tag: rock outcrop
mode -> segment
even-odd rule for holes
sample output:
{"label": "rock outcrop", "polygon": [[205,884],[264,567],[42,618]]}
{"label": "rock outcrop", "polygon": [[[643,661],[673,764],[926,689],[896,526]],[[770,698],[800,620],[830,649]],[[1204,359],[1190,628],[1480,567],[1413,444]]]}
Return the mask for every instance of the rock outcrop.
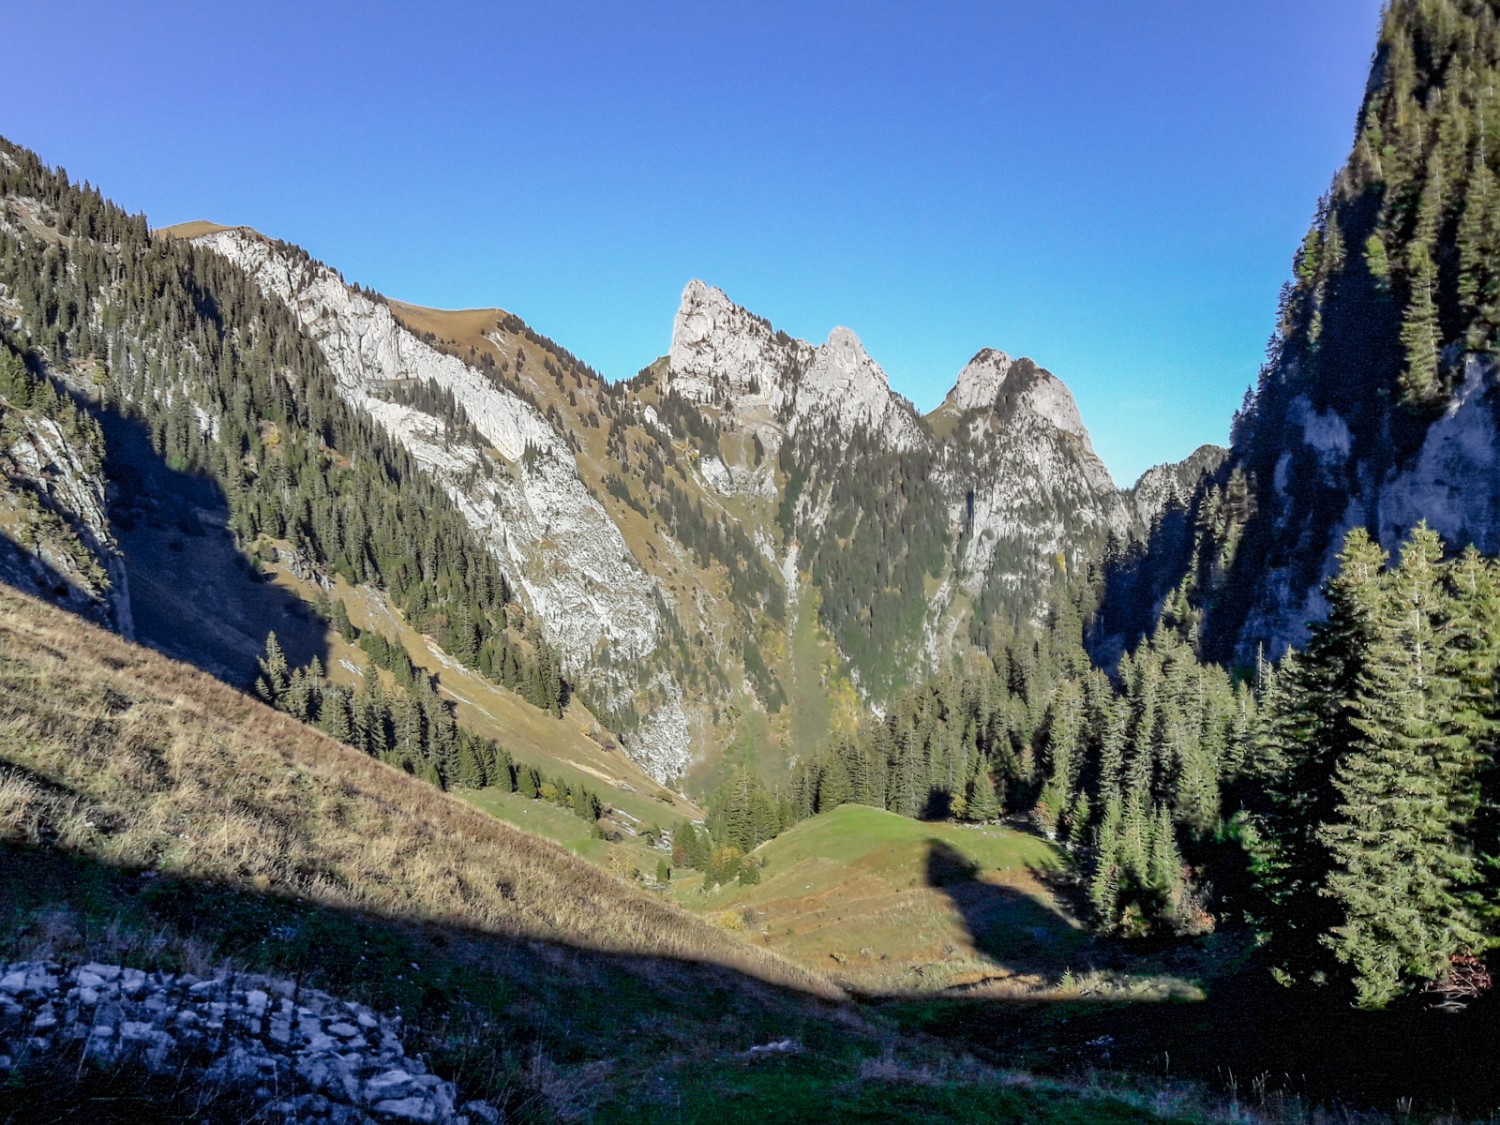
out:
{"label": "rock outcrop", "polygon": [[1228,457],[1228,450],[1221,446],[1206,444],[1193,451],[1183,461],[1158,464],[1145,471],[1127,493],[1136,525],[1148,531],[1172,508],[1187,508],[1203,482],[1217,472]]}
{"label": "rock outcrop", "polygon": [[769,322],[734,304],[718,289],[694,279],[685,288],[674,324],[666,385],[692,402],[719,408],[739,426],[760,434],[774,452],[784,434],[795,434],[801,426],[820,423],[834,436],[846,436],[859,429],[878,434],[887,445],[905,449],[923,438],[915,411],[909,402],[891,391],[886,374],[866,352],[853,330],[835,327],[824,344],[816,346],[774,330]]}
{"label": "rock outcrop", "polygon": [[427,1125],[491,1125],[502,1116],[488,1103],[470,1102],[459,1108],[455,1085],[429,1073],[422,1059],[403,1052],[400,1020],[288,981],[247,974],[204,978],[96,963],[67,967],[51,962],[31,961],[0,964],[0,1073],[24,1068],[54,1054],[116,1067],[137,1066],[151,1073],[171,1073],[217,1089],[240,1091],[260,1103],[257,1120],[287,1123],[324,1122],[341,1125],[411,1122]]}
{"label": "rock outcrop", "polygon": [[[938,662],[974,613],[1005,612],[1022,618],[1040,615],[1050,587],[1063,571],[1080,566],[1112,533],[1123,537],[1146,529],[1094,451],[1076,405],[1063,383],[1030,361],[985,348],[966,365],[943,404],[925,419],[891,389],[886,375],[848,329],[836,328],[822,346],[791,338],[698,280],[682,293],[663,385],[694,404],[724,432],[750,436],[769,453],[778,453],[784,476],[704,463],[704,481],[723,495],[766,496],[783,501],[783,552],[817,575],[830,567],[820,553],[831,527],[841,553],[905,552],[908,546],[865,521],[873,511],[900,524],[903,510],[930,535],[931,521],[911,514],[908,505],[939,508],[948,549],[925,575],[937,584],[920,609],[922,651]],[[842,599],[841,590],[825,589],[825,603]],[[908,617],[902,606],[882,607]]]}
{"label": "rock outcrop", "polygon": [[1307,640],[1309,624],[1327,612],[1320,587],[1334,572],[1346,532],[1363,526],[1393,555],[1416,523],[1425,520],[1456,550],[1472,543],[1488,554],[1500,549],[1500,373],[1495,360],[1500,310],[1494,299],[1500,228],[1496,223],[1495,155],[1483,140],[1490,98],[1500,71],[1500,44],[1485,6],[1445,5],[1439,19],[1424,4],[1387,4],[1348,162],[1337,173],[1292,261],[1292,278],[1282,292],[1269,359],[1232,427],[1232,448],[1222,497],[1213,498],[1194,557],[1205,656],[1249,662],[1261,651],[1272,657]]}
{"label": "rock outcrop", "polygon": [[[679,774],[689,752],[680,688],[660,675],[652,658],[665,633],[651,580],[633,556],[617,526],[579,477],[572,449],[539,410],[470,364],[434,348],[401,325],[386,305],[345,284],[333,270],[240,227],[210,232],[194,240],[238,264],[266,293],[286,303],[321,347],[348,402],[366,412],[440,482],[470,523],[504,564],[547,637],[569,663],[571,674],[589,676],[608,699],[652,688],[656,703],[631,738],[631,754],[660,779]],[[400,384],[431,384],[452,397],[482,437],[480,445],[453,434],[443,418],[391,398],[390,387]]]}
{"label": "rock outcrop", "polygon": [[1040,611],[1047,584],[1058,568],[1078,569],[1111,532],[1123,538],[1140,528],[1102,461],[1095,452],[1071,394],[1061,381],[1026,358],[1013,360],[1000,351],[985,348],[968,363],[934,417],[948,416],[955,435],[964,439],[948,460],[953,517],[962,542],[956,576],[958,588],[977,598],[990,583],[1034,599]]}
{"label": "rock outcrop", "polygon": [[133,639],[134,633],[125,568],[106,516],[106,485],[95,453],[65,432],[61,422],[33,411],[11,411],[0,444],[0,580],[43,596]]}

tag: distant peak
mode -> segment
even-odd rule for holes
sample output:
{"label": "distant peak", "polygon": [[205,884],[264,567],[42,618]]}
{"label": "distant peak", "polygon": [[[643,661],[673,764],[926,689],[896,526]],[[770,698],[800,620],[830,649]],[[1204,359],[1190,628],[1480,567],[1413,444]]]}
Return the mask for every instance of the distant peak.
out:
{"label": "distant peak", "polygon": [[952,413],[962,413],[972,410],[990,410],[1000,405],[1023,409],[1048,421],[1058,429],[1078,437],[1088,444],[1088,436],[1071,393],[1062,381],[1024,357],[1015,360],[997,349],[985,348],[977,353],[961,371],[954,386],[940,407]]}
{"label": "distant peak", "polygon": [[750,331],[759,331],[756,325],[768,327],[763,320],[734,303],[721,290],[698,279],[692,279],[684,288],[673,328],[672,351],[676,359],[679,348],[703,346],[717,336],[737,335]]}
{"label": "distant peak", "polygon": [[830,332],[825,347],[838,356],[861,357],[866,354],[862,342],[854,331],[846,327],[836,326]]}
{"label": "distant peak", "polygon": [[696,278],[689,281],[683,291],[680,303],[684,306],[708,303],[731,303],[721,290]]}
{"label": "distant peak", "polygon": [[995,404],[1010,374],[1013,362],[1005,353],[996,349],[983,348],[964,367],[943,405],[957,412],[978,409],[987,409]]}

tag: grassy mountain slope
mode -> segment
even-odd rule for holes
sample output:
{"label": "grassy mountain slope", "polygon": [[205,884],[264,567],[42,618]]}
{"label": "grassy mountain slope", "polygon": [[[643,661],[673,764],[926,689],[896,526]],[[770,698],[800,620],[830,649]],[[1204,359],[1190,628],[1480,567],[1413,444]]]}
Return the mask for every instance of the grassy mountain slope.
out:
{"label": "grassy mountain slope", "polygon": [[[0,318],[7,377],[1,380],[0,528],[9,533],[0,555],[18,554],[11,577],[40,566],[60,598],[104,597],[70,573],[78,535],[58,548],[9,513],[65,531],[75,524],[100,558],[82,554],[92,570],[114,569],[102,585],[140,640],[238,685],[252,684],[268,631],[275,631],[294,665],[318,658],[336,682],[353,686],[370,673],[366,656],[345,643],[312,609],[330,588],[339,591],[357,625],[374,624],[432,676],[465,725],[546,774],[584,783],[645,824],[697,812],[656,784],[617,750],[576,697],[558,722],[499,681],[477,650],[461,664],[443,649],[468,613],[481,647],[509,644],[524,664],[537,654],[522,610],[449,507],[330,393],[327,368],[295,324],[182,239],[227,228],[201,221],[149,236],[143,222],[56,176],[22,149],[0,145],[4,190]],[[385,549],[372,542],[370,525],[393,520],[407,528]],[[83,418],[52,433],[42,407],[67,419]],[[380,607],[376,620],[361,615],[364,606]]]}
{"label": "grassy mountain slope", "polygon": [[[640,1120],[804,1120],[827,1115],[886,1121],[891,1104],[926,1120],[1083,1122],[1162,1119],[1139,1104],[1062,1085],[1019,1081],[920,1038],[906,1043],[845,1004],[829,980],[747,943],[402,774],[319,735],[202,674],[0,587],[0,956],[107,957],[145,966],[203,968],[226,962],[291,976],[405,1015],[412,1044],[468,1091],[503,1100],[517,1118]],[[759,1042],[796,1039],[799,1052],[751,1064],[742,1053]]]}
{"label": "grassy mountain slope", "polygon": [[765,865],[759,885],[729,885],[705,895],[696,890],[678,892],[679,901],[705,911],[736,913],[758,942],[799,962],[838,974],[865,987],[930,987],[1020,976],[1040,984],[1049,970],[1058,974],[1087,939],[1043,880],[1061,866],[1056,850],[1042,839],[1003,827],[967,828],[948,823],[924,823],[863,805],[845,805],[801,823],[756,850],[755,857]]}
{"label": "grassy mountain slope", "polygon": [[324,736],[191,668],[156,655],[0,587],[7,826],[36,843],[45,839],[118,866],[249,885],[286,898],[391,917],[459,923],[483,932],[569,941],[581,948],[613,952],[651,952],[737,966],[768,979],[830,997],[835,993],[806,972],[790,969],[648,895],[635,892],[548,844],[480,816],[461,802]]}

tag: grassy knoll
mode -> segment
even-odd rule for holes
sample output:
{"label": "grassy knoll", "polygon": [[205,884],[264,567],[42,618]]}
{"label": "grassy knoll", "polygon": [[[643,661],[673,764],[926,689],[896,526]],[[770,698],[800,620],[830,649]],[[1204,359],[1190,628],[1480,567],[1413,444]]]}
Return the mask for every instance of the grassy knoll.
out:
{"label": "grassy knoll", "polygon": [[755,855],[764,865],[761,884],[747,887],[736,884],[705,893],[680,878],[675,894],[679,901],[753,935],[754,940],[805,965],[832,972],[865,988],[926,988],[1008,978],[1035,988],[1065,969],[1089,939],[1045,883],[1061,864],[1051,844],[1004,826],[971,827],[915,821],[866,806],[847,805],[804,822],[761,847]]}
{"label": "grassy knoll", "polygon": [[759,885],[733,884],[704,893],[700,879],[681,873],[672,890],[677,901],[803,965],[830,973],[860,991],[904,993],[954,989],[1000,997],[1110,993],[1144,999],[1200,997],[1198,981],[1154,957],[1121,959],[1119,949],[1086,933],[1057,889],[1064,876],[1062,860],[1053,844],[1003,824],[980,827],[912,820],[866,806],[847,805],[804,822],[759,848],[755,855],[764,865]]}

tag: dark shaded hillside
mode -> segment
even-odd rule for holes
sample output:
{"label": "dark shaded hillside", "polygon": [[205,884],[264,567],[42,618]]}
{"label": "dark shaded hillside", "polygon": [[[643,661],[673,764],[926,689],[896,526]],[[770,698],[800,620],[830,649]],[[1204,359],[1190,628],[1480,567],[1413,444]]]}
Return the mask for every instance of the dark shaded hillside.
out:
{"label": "dark shaded hillside", "polygon": [[[1212,512],[1196,514],[1190,550],[1176,534],[1164,537],[1138,567],[1160,591],[1179,585],[1199,616],[1204,656],[1249,663],[1262,644],[1270,657],[1306,639],[1306,623],[1327,611],[1317,591],[1348,528],[1366,526],[1389,552],[1424,517],[1455,548],[1473,542],[1487,552],[1500,551],[1500,440],[1495,358],[1500,318],[1500,7],[1491,0],[1396,0],[1385,13],[1349,160],[1336,176],[1292,262],[1292,278],[1283,288],[1266,364],[1232,427],[1232,453],[1226,473],[1197,504],[1218,500]],[[1135,635],[1153,623],[1132,620]]]}
{"label": "dark shaded hillside", "polygon": [[[35,154],[0,139],[0,282],[6,297],[0,331],[8,348],[22,354],[32,373],[67,387],[76,397],[134,421],[168,471],[212,478],[227,508],[224,533],[242,547],[261,539],[288,542],[308,570],[382,588],[414,626],[436,637],[447,650],[541,706],[557,707],[565,694],[558,657],[530,630],[499,565],[444,492],[362,414],[342,402],[324,355],[283,305],[266,298],[243,273],[217,255],[149,232],[143,216],[132,216],[42,163]],[[261,606],[251,602],[224,610],[252,627]],[[198,521],[189,497],[187,508],[162,513],[180,526]],[[159,512],[174,497],[149,497]],[[131,452],[125,462],[144,466],[142,454]]]}
{"label": "dark shaded hillside", "polygon": [[172,469],[152,446],[147,427],[112,410],[95,410],[105,436],[105,473],[110,482],[109,516],[126,570],[135,639],[247,690],[256,680],[267,631],[274,631],[289,660],[297,667],[315,659],[328,664],[327,628],[306,602],[263,578],[230,529],[231,510],[215,478]]}

